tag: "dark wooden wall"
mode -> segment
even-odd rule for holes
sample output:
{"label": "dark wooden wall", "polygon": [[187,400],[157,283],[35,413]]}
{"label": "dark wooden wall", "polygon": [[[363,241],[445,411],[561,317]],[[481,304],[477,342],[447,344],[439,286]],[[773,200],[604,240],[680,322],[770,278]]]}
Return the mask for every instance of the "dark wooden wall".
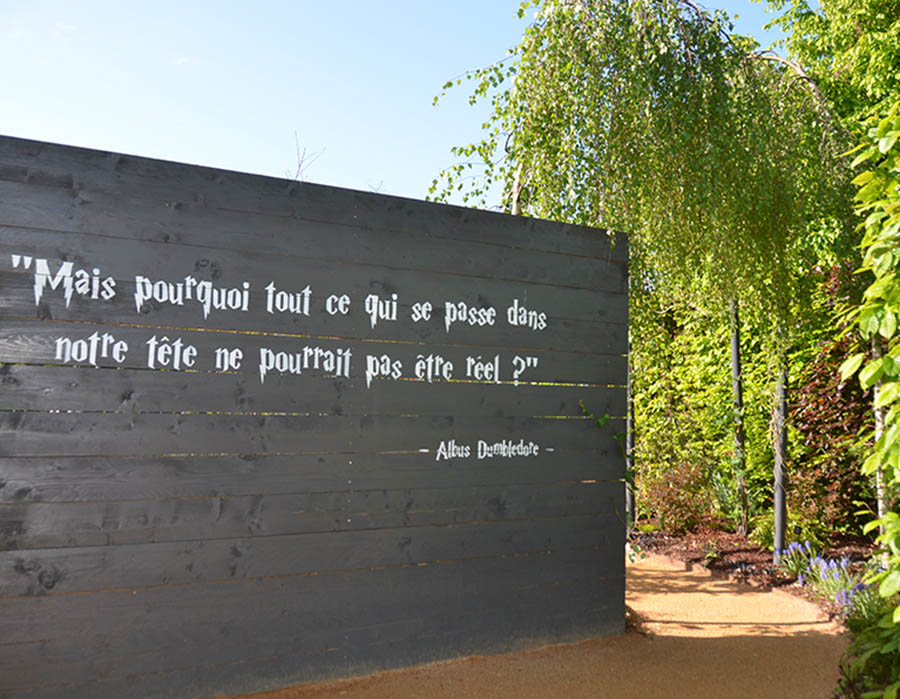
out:
{"label": "dark wooden wall", "polygon": [[[623,500],[621,432],[624,428],[627,324],[626,247],[601,231],[421,202],[10,138],[0,140],[0,695],[16,697],[172,697],[242,692],[467,654],[622,632],[624,625]],[[136,277],[174,281],[192,277],[226,289],[250,282],[249,311],[212,310],[206,319],[197,302],[135,304]],[[269,373],[260,381],[259,350],[298,352],[305,346],[352,352],[348,377],[309,368],[301,375]],[[54,276],[64,261],[117,282],[109,300],[47,287],[35,301],[35,271],[40,258]],[[86,339],[95,332],[127,342],[125,357],[65,363],[57,356],[57,341]],[[196,347],[196,360],[186,371],[147,366],[148,341],[155,335]],[[266,285],[296,292],[310,286],[310,315],[266,312]],[[446,300],[497,310],[495,326],[444,325]],[[416,356],[433,354],[454,361],[453,381],[414,381]],[[477,459],[477,442],[520,441],[540,446],[539,455]],[[363,303],[367,295],[398,296],[397,320],[372,324]],[[509,324],[505,312],[513,300],[547,316],[544,331]],[[465,380],[466,359],[499,357],[500,382]],[[365,380],[367,354],[401,361],[402,378]],[[243,365],[229,372],[215,369],[216,348],[242,348]],[[348,315],[329,315],[322,307],[331,293],[352,298]],[[452,440],[473,450],[469,458],[437,459],[438,448]],[[411,305],[430,300],[436,309],[429,322],[411,322]],[[511,369],[514,356],[538,359],[514,384]],[[580,400],[594,413],[614,416],[603,428],[582,414]]]}

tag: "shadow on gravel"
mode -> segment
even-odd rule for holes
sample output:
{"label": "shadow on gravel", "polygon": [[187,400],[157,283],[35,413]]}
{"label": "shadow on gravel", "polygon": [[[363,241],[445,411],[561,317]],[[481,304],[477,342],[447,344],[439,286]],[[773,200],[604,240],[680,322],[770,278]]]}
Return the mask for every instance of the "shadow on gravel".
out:
{"label": "shadow on gravel", "polygon": [[398,699],[466,698],[519,699],[624,699],[654,697],[793,699],[821,699],[830,696],[837,682],[839,661],[846,646],[846,637],[810,603],[781,591],[767,591],[708,575],[706,571],[684,570],[684,565],[655,557],[627,566],[628,632],[623,635],[494,656],[474,656],[344,680],[297,686],[273,692],[250,695],[256,699]]}
{"label": "shadow on gravel", "polygon": [[632,699],[658,696],[697,699],[734,697],[812,699],[828,698],[837,680],[836,661],[844,647],[835,637],[808,631],[782,638],[767,636],[693,637],[645,636],[632,631],[616,638],[596,639],[569,645],[550,646],[520,653],[466,658],[344,680],[299,686],[269,693],[249,695],[257,699],[379,699],[416,698],[465,699],[470,697],[502,699],[544,699],[562,697],[569,699]]}

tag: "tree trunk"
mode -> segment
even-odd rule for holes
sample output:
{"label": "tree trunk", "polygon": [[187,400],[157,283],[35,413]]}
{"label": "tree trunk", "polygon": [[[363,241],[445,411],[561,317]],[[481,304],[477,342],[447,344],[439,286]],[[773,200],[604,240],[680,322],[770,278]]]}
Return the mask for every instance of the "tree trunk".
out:
{"label": "tree trunk", "polygon": [[[890,510],[885,486],[883,470],[879,467],[875,473],[877,513],[879,520]],[[873,395],[873,406],[875,429],[874,435],[875,443],[879,440],[884,432],[885,416],[885,407],[875,407],[883,382],[879,379],[874,386]],[[880,339],[876,336],[871,341],[873,357],[877,359],[883,356]],[[882,555],[882,563],[887,568],[888,554],[886,550]],[[884,534],[884,528],[879,525],[879,533]]]}
{"label": "tree trunk", "polygon": [[512,188],[509,194],[510,200],[510,215],[519,215],[521,211],[521,206],[520,199],[523,187],[522,177],[523,173],[523,167],[521,163],[517,167]]}
{"label": "tree trunk", "polygon": [[735,473],[740,518],[738,532],[746,537],[749,527],[749,507],[745,475],[746,471],[745,440],[745,434],[743,412],[743,385],[741,368],[739,315],[736,301],[732,299],[730,303],[730,324],[733,396],[734,450],[733,466]]}
{"label": "tree trunk", "polygon": [[774,454],[775,458],[774,473],[774,552],[773,562],[777,564],[780,558],[780,552],[784,549],[785,543],[786,511],[785,488],[785,468],[787,457],[787,395],[788,373],[788,361],[786,351],[781,360],[776,391]]}

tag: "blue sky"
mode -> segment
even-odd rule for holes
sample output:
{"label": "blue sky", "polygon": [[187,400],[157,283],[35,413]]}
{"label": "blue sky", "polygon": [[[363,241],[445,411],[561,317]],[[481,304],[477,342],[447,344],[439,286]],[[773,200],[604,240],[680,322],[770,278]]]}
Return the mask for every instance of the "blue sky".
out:
{"label": "blue sky", "polygon": [[[295,176],[298,149],[307,151],[303,180],[422,199],[437,172],[452,162],[449,147],[476,139],[484,113],[470,107],[462,90],[433,107],[432,99],[446,80],[503,57],[521,34],[525,24],[515,16],[519,0],[457,0],[453,2],[345,0],[328,4],[319,0],[196,1],[0,0],[0,62],[5,67],[0,99],[0,134],[128,153],[280,177]],[[762,27],[770,18],[762,5],[746,0],[720,0],[704,4],[739,15],[735,29],[769,44],[779,36],[763,34]]]}

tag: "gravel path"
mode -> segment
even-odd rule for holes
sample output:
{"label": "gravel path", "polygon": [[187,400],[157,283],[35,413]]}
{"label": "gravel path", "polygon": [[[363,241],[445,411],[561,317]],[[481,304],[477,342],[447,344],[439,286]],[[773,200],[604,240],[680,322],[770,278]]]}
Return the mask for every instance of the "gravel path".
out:
{"label": "gravel path", "polygon": [[279,691],[249,695],[255,699],[381,699],[411,697],[418,699],[461,697],[512,699],[563,697],[567,699],[651,697],[730,698],[827,698],[835,687],[839,660],[848,642],[837,625],[826,620],[816,606],[781,590],[767,592],[728,580],[711,577],[705,570],[686,571],[683,565],[654,555],[628,566],[627,604],[642,620],[642,632],[630,631],[622,636],[540,648],[520,653],[465,658],[345,680],[297,686]]}

